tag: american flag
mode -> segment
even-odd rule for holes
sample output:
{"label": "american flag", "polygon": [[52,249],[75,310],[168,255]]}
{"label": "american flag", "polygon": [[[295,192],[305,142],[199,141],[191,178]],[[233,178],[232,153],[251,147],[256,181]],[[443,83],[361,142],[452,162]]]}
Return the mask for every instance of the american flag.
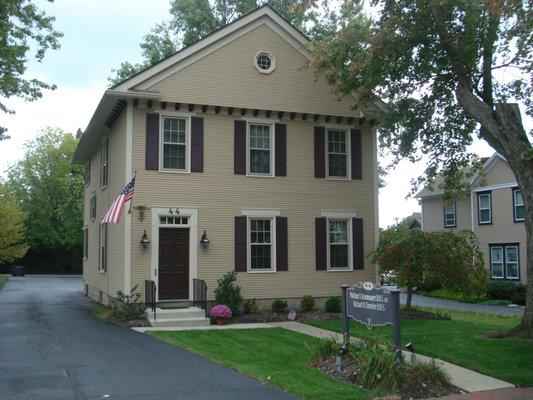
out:
{"label": "american flag", "polygon": [[119,223],[125,203],[126,203],[132,199],[134,191],[135,176],[125,187],[113,203],[102,220],[101,225],[111,222],[112,223]]}

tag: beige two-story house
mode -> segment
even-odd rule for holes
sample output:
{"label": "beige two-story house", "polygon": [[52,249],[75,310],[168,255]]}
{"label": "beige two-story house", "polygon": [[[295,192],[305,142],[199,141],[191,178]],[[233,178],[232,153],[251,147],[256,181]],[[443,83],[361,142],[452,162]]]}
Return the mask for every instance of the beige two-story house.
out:
{"label": "beige two-story house", "polygon": [[524,220],[525,212],[523,200],[514,175],[504,157],[496,153],[489,158],[484,160],[482,170],[470,180],[470,195],[466,198],[457,200],[451,204],[444,204],[442,190],[436,186],[433,190],[425,189],[417,194],[422,206],[422,229],[426,231],[433,231],[445,229],[468,229],[475,233],[479,241],[480,249],[484,253],[485,264],[490,273],[491,279],[525,282],[526,278],[526,234]]}
{"label": "beige two-story house", "polygon": [[[195,284],[200,280],[206,283],[208,298],[212,299],[217,280],[228,271],[236,270],[244,298],[268,301],[275,298],[298,299],[306,293],[321,298],[340,295],[340,284],[361,281],[376,281],[376,268],[364,257],[375,248],[378,232],[378,203],[376,133],[378,104],[367,110],[353,110],[354,99],[350,96],[339,98],[328,84],[306,68],[308,39],[268,6],[264,6],[106,91],[79,142],[72,162],[86,166],[83,278],[87,294],[104,304],[119,291],[128,293],[135,285],[144,294],[145,281],[155,282],[157,303],[193,300]],[[133,198],[118,224],[99,224],[117,196],[135,174],[136,178]]]}

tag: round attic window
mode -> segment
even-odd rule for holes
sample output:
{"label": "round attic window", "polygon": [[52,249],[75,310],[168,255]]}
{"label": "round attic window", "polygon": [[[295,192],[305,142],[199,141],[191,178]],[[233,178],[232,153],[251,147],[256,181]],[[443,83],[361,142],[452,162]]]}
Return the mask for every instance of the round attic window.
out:
{"label": "round attic window", "polygon": [[262,73],[270,73],[274,70],[276,66],[276,62],[274,57],[270,53],[266,52],[260,52],[255,56],[254,63],[255,65],[258,70]]}

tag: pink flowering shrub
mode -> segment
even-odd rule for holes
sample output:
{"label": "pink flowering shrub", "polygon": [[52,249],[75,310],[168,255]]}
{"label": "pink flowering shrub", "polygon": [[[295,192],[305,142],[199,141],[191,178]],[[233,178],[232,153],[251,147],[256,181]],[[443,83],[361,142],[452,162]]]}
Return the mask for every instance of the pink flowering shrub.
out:
{"label": "pink flowering shrub", "polygon": [[210,309],[210,315],[212,318],[219,319],[229,319],[232,317],[232,313],[230,309],[227,305],[221,304],[219,304]]}

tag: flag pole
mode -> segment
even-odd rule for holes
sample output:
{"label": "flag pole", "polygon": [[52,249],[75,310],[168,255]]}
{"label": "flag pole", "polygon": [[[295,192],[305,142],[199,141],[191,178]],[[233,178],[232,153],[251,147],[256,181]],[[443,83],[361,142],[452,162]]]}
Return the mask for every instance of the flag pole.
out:
{"label": "flag pole", "polygon": [[[132,197],[131,196],[129,207],[128,214],[132,214],[131,213],[133,198],[133,194]],[[132,178],[136,178],[136,174],[137,172],[135,169],[134,173],[134,177]]]}

